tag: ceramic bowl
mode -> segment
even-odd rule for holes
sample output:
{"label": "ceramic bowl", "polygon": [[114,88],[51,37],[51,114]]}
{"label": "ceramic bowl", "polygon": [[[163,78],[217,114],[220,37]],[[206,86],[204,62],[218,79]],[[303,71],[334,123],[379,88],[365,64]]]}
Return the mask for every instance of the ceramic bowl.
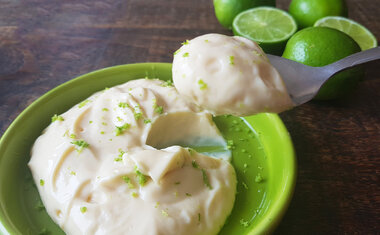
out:
{"label": "ceramic bowl", "polygon": [[[92,94],[97,91],[138,78],[158,78],[164,80],[171,79],[171,64],[165,63],[142,63],[117,66],[100,70],[86,74],[62,84],[41,97],[24,110],[9,127],[0,140],[0,234],[36,234],[47,231],[55,235],[64,233],[49,217],[43,207],[26,162],[30,160],[30,150],[35,140],[49,124],[53,115],[62,113]],[[232,163],[236,170],[238,181],[236,200],[233,211],[219,234],[264,234],[271,233],[280,222],[290,202],[295,185],[296,173],[296,160],[291,140],[288,132],[277,114],[264,113],[244,118],[232,117],[216,117],[215,122],[226,139],[232,139],[237,146],[232,152]],[[252,130],[244,133],[233,133],[233,127],[238,132],[245,128]],[[242,141],[244,136],[250,140]]]}

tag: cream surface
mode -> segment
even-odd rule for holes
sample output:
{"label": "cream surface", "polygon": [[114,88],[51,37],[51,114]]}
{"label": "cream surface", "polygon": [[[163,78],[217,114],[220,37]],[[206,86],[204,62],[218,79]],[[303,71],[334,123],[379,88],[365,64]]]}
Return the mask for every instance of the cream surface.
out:
{"label": "cream surface", "polygon": [[212,120],[210,113],[202,112],[179,96],[176,89],[159,80],[140,79],[132,81],[95,94],[58,117],[36,141],[32,149],[32,155],[29,165],[44,204],[50,216],[68,234],[206,234],[217,234],[231,211],[234,203],[236,190],[236,178],[234,170],[230,163],[226,161],[228,153],[220,159],[210,157],[174,144],[186,142],[194,143],[206,140],[225,146],[226,144]]}
{"label": "cream surface", "polygon": [[183,46],[175,53],[173,63],[173,78],[174,84],[180,94],[201,107],[218,115],[223,114],[232,114],[240,116],[244,116],[262,112],[282,112],[292,107],[293,105],[282,79],[277,71],[269,62],[265,54],[257,44],[250,40],[237,36],[232,37],[218,34],[206,34],[185,42]]}

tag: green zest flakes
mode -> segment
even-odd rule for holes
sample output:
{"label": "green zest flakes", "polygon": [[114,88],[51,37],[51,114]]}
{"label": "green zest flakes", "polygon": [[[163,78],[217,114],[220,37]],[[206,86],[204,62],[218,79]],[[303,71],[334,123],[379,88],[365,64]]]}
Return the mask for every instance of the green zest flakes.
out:
{"label": "green zest flakes", "polygon": [[235,145],[233,140],[227,140],[227,149],[231,150],[235,149]]}
{"label": "green zest flakes", "polygon": [[84,107],[87,103],[92,102],[89,100],[85,100],[83,101],[80,103],[79,103],[78,107],[80,108]]}
{"label": "green zest flakes", "polygon": [[138,197],[138,193],[134,192],[132,192],[131,195],[132,197],[137,198]]}
{"label": "green zest flakes", "polygon": [[124,133],[124,131],[130,128],[130,124],[126,123],[122,126],[116,126],[116,128],[115,133],[116,131],[116,136],[118,136]]}
{"label": "green zest flakes", "polygon": [[199,169],[199,165],[197,164],[195,160],[193,160],[192,163],[193,168],[198,169]]}
{"label": "green zest flakes", "polygon": [[129,107],[129,105],[128,104],[124,102],[120,102],[118,105],[119,107],[124,108]]}
{"label": "green zest flakes", "polygon": [[170,80],[166,80],[168,81],[164,81],[161,85],[163,87],[173,87],[173,82]]}
{"label": "green zest flakes", "polygon": [[178,54],[180,51],[180,49],[176,50],[173,54],[174,55]]}
{"label": "green zest flakes", "polygon": [[135,120],[138,120],[142,118],[143,116],[144,115],[140,112],[135,112],[134,115]]}
{"label": "green zest flakes", "polygon": [[200,169],[202,173],[202,176],[204,184],[205,184],[211,191],[212,187],[209,181],[206,170],[205,169],[201,169],[195,160],[193,160],[192,163],[193,168],[198,169]]}
{"label": "green zest flakes", "polygon": [[163,113],[163,107],[162,106],[158,106],[154,109],[156,113],[161,114]]}
{"label": "green zest flakes", "polygon": [[150,119],[144,119],[144,124],[148,124],[152,122],[151,121]]}
{"label": "green zest flakes", "polygon": [[183,55],[183,57],[189,57],[189,53],[187,52],[186,51]]}
{"label": "green zest flakes", "polygon": [[259,172],[255,178],[255,182],[257,183],[261,183],[263,180],[263,178]]}
{"label": "green zest flakes", "polygon": [[81,207],[80,209],[81,213],[86,213],[87,211],[87,207]]}
{"label": "green zest flakes", "polygon": [[60,121],[64,121],[64,118],[62,116],[55,114],[54,115],[51,119],[51,122]]}
{"label": "green zest flakes", "polygon": [[198,81],[199,89],[202,90],[208,89],[207,88],[207,84],[201,79],[199,80]]}
{"label": "green zest flakes", "polygon": [[89,147],[89,145],[86,141],[82,140],[74,140],[76,141],[72,141],[71,144],[73,144],[77,146],[76,148],[77,152],[80,152],[78,153],[82,152],[83,149]]}
{"label": "green zest flakes", "polygon": [[76,172],[75,171],[71,171],[70,174],[71,175],[75,176],[76,174]]}
{"label": "green zest flakes", "polygon": [[69,130],[66,130],[64,134],[63,133],[62,137],[69,136]]}
{"label": "green zest flakes", "polygon": [[252,53],[260,57],[263,56],[262,54],[255,50],[253,50]]}
{"label": "green zest flakes", "polygon": [[135,188],[133,184],[131,183],[131,179],[127,176],[122,176],[123,181],[129,186],[127,187],[131,189]]}
{"label": "green zest flakes", "polygon": [[138,181],[141,186],[144,186],[145,185],[147,181],[147,177],[139,171],[137,167],[135,167],[135,172],[137,175]]}
{"label": "green zest flakes", "polygon": [[163,210],[161,210],[162,215],[166,217],[170,216],[169,215],[167,211]]}
{"label": "green zest flakes", "polygon": [[157,104],[157,100],[155,99],[153,99],[153,108],[156,113],[161,114],[163,113],[163,107],[158,105]]}
{"label": "green zest flakes", "polygon": [[244,220],[243,218],[242,220],[241,218],[240,223],[243,227],[248,227],[249,226],[249,222]]}
{"label": "green zest flakes", "polygon": [[184,194],[189,197],[193,196],[189,193]]}
{"label": "green zest flakes", "polygon": [[45,183],[43,179],[39,179],[41,180],[39,182],[40,186],[44,186]]}
{"label": "green zest flakes", "polygon": [[119,153],[118,157],[114,158],[114,161],[118,162],[123,160],[123,155],[126,153],[121,149],[119,149]]}
{"label": "green zest flakes", "polygon": [[234,56],[230,56],[229,59],[229,63],[230,65],[234,65]]}
{"label": "green zest flakes", "polygon": [[76,135],[74,134],[70,134],[70,136],[68,136],[72,139],[75,139],[76,137]]}
{"label": "green zest flakes", "polygon": [[123,160],[122,157],[115,157],[114,160],[115,162],[119,162]]}
{"label": "green zest flakes", "polygon": [[109,111],[109,109],[105,108],[103,108],[102,111]]}
{"label": "green zest flakes", "polygon": [[143,112],[142,114],[141,109],[139,105],[138,105],[136,106],[135,106],[133,111],[134,117],[136,121],[142,118],[143,116]]}
{"label": "green zest flakes", "polygon": [[189,44],[189,40],[187,40],[182,43],[180,44],[184,45],[188,45]]}
{"label": "green zest flakes", "polygon": [[247,190],[249,189],[247,184],[244,182],[242,182],[243,187]]}
{"label": "green zest flakes", "polygon": [[142,118],[142,113],[135,113],[133,114],[135,117],[136,121]]}
{"label": "green zest flakes", "polygon": [[211,190],[212,189],[212,185],[211,187],[207,174],[207,173],[205,169],[201,169],[202,173],[203,181],[206,186]]}

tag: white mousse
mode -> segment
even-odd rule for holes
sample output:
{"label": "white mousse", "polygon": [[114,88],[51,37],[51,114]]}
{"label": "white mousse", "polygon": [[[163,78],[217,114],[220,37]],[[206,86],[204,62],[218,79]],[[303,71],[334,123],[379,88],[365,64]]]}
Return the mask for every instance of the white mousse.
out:
{"label": "white mousse", "polygon": [[201,112],[182,98],[174,88],[159,80],[140,79],[126,83],[95,94],[61,115],[55,117],[53,122],[36,141],[33,147],[29,164],[43,202],[51,218],[68,234],[131,234],[135,235],[156,234],[206,235],[218,233],[232,209],[234,203],[236,190],[236,176],[232,166],[227,160],[214,158],[198,153],[193,150],[172,144],[176,142],[197,141],[203,139],[210,139],[222,145],[226,144],[212,120],[210,113]]}
{"label": "white mousse", "polygon": [[224,114],[232,114],[240,116],[250,115],[262,112],[282,112],[292,107],[293,105],[283,81],[277,70],[270,64],[265,54],[259,46],[254,42],[245,38],[237,36],[232,37],[218,34],[206,34],[185,42],[181,48],[175,52],[173,63],[173,82],[179,93],[202,108],[208,110],[217,115]]}

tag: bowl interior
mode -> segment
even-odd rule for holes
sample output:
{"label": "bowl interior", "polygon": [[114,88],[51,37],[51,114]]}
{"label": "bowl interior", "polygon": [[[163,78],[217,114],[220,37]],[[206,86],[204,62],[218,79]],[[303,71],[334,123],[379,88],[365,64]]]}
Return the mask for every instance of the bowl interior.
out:
{"label": "bowl interior", "polygon": [[[30,149],[35,140],[49,124],[53,115],[63,113],[74,105],[97,91],[138,78],[159,78],[163,80],[171,79],[171,64],[165,63],[144,63],[118,66],[100,70],[84,75],[65,83],[50,91],[33,103],[18,116],[1,138],[0,143],[0,234],[37,234],[43,232],[50,232],[50,234],[64,234],[58,226],[54,224],[44,209],[27,165],[30,157]],[[277,115],[265,113],[244,118],[229,116],[221,116],[214,119],[225,138],[233,143],[232,150],[233,157],[232,162],[235,168],[238,179],[237,195],[234,208],[220,234],[259,234],[272,232],[281,219],[291,199],[295,184],[296,168],[295,158],[291,141],[288,133],[282,122]]]}

